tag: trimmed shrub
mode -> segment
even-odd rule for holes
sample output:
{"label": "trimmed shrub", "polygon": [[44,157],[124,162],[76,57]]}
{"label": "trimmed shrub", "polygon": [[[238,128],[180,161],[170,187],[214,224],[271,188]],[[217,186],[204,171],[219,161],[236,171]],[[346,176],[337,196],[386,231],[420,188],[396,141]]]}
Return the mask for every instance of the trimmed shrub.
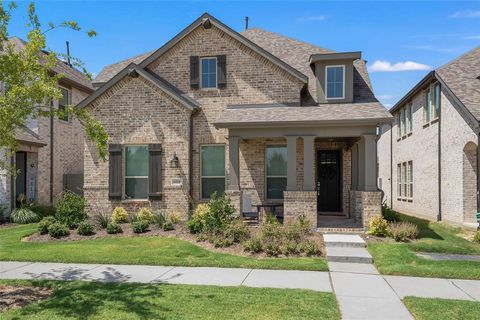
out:
{"label": "trimmed shrub", "polygon": [[149,222],[146,220],[139,220],[132,223],[132,229],[134,233],[143,233],[147,231],[149,226]]}
{"label": "trimmed shrub", "polygon": [[474,236],[473,238],[473,242],[480,243],[480,231],[477,231]]}
{"label": "trimmed shrub", "polygon": [[250,236],[250,231],[246,225],[239,219],[234,219],[226,228],[224,234],[225,237],[231,239],[233,243],[243,242],[243,241],[247,240]]}
{"label": "trimmed shrub", "polygon": [[188,221],[187,222],[187,228],[189,229],[190,233],[195,233],[193,234],[201,233],[203,229],[203,221],[200,217],[196,217],[194,216]]}
{"label": "trimmed shrub", "polygon": [[40,220],[38,215],[31,210],[27,207],[23,207],[19,208],[15,208],[11,213],[10,218],[12,222],[20,224],[27,224],[37,222]]}
{"label": "trimmed shrub", "polygon": [[93,218],[96,223],[100,228],[105,229],[110,222],[110,215],[104,212],[97,212],[93,217]]}
{"label": "trimmed shrub", "polygon": [[417,238],[419,234],[419,232],[418,228],[415,224],[408,222],[399,222],[395,223],[391,223],[389,226],[389,234],[395,241],[400,242],[404,242],[412,240]]}
{"label": "trimmed shrub", "polygon": [[263,245],[265,253],[269,256],[277,256],[282,253],[282,251],[279,243],[274,241],[275,242],[269,242]]}
{"label": "trimmed shrub", "polygon": [[82,197],[69,191],[65,191],[62,197],[57,201],[56,208],[56,212],[55,216],[58,221],[66,225],[71,228],[77,227],[79,223],[87,219],[87,214],[85,210],[86,204],[86,200]]}
{"label": "trimmed shrub", "polygon": [[175,229],[174,225],[170,220],[166,220],[163,225],[162,227],[164,231],[170,231]]}
{"label": "trimmed shrub", "polygon": [[297,243],[297,241],[293,240],[287,240],[282,244],[281,249],[282,253],[285,255],[294,254],[298,254],[300,249]]}
{"label": "trimmed shrub", "polygon": [[78,224],[77,232],[79,235],[83,235],[86,236],[94,234],[94,228],[92,224],[86,221],[84,221]]}
{"label": "trimmed shrub", "polygon": [[48,232],[50,236],[54,238],[58,238],[69,235],[70,233],[68,226],[64,224],[56,222],[56,223],[51,224],[48,228]]}
{"label": "trimmed shrub", "polygon": [[164,209],[161,209],[154,212],[154,219],[153,223],[157,225],[157,227],[162,229],[164,225],[168,219],[167,217],[168,215]]}
{"label": "trimmed shrub", "polygon": [[52,206],[35,204],[31,204],[29,207],[32,211],[36,213],[40,218],[43,218],[49,216],[54,216],[55,214],[55,208]]}
{"label": "trimmed shrub", "polygon": [[38,225],[38,232],[41,234],[47,234],[48,232],[48,227],[52,224],[56,222],[56,219],[52,216],[47,216],[40,221]]}
{"label": "trimmed shrub", "polygon": [[312,233],[312,225],[310,221],[311,220],[308,220],[305,214],[300,214],[302,215],[299,215],[295,224],[297,225],[300,230],[301,233],[307,235]]}
{"label": "trimmed shrub", "polygon": [[373,216],[369,224],[369,229],[368,234],[376,236],[383,237],[388,235],[388,222],[382,217],[383,216],[379,214],[374,216]]}
{"label": "trimmed shrub", "polygon": [[138,212],[136,216],[138,220],[144,220],[150,222],[148,223],[153,223],[155,219],[155,217],[152,211],[148,208],[141,208]]}
{"label": "trimmed shrub", "polygon": [[221,236],[214,236],[210,238],[211,243],[217,248],[224,247],[228,247],[232,245],[233,243],[232,239],[230,238],[225,237]]}
{"label": "trimmed shrub", "polygon": [[211,199],[209,203],[209,210],[202,216],[203,224],[203,231],[209,234],[215,234],[221,231],[224,231],[226,227],[230,222],[232,220],[235,209],[231,204],[230,198],[223,194],[219,196],[214,192]]}
{"label": "trimmed shrub", "polygon": [[129,216],[126,210],[122,207],[116,207],[113,211],[111,217],[111,221],[115,223],[127,223],[129,220]]}
{"label": "trimmed shrub", "polygon": [[304,253],[307,256],[312,256],[319,255],[321,252],[318,243],[312,240],[304,240],[304,241],[300,243],[300,251]]}
{"label": "trimmed shrub", "polygon": [[244,251],[250,252],[253,253],[258,253],[262,251],[262,243],[260,239],[261,238],[255,237],[244,242],[243,245]]}
{"label": "trimmed shrub", "polygon": [[106,228],[107,233],[109,234],[113,234],[122,233],[123,231],[120,225],[115,223],[109,223]]}
{"label": "trimmed shrub", "polygon": [[176,212],[170,212],[169,214],[168,212],[167,219],[171,221],[170,222],[174,224],[178,224],[182,219],[182,215]]}

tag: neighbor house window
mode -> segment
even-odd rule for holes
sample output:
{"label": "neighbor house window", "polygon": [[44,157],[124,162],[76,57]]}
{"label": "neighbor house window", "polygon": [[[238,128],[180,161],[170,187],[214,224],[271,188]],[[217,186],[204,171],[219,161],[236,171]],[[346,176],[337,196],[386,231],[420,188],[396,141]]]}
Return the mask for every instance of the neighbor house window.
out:
{"label": "neighbor house window", "polygon": [[64,114],[60,115],[59,118],[60,120],[67,121],[69,120],[69,116],[67,112],[66,113],[67,106],[71,104],[70,96],[70,92],[69,90],[62,87],[60,87],[61,94],[62,96],[58,103],[58,108],[59,110],[64,112]]}
{"label": "neighbor house window", "polygon": [[201,147],[201,195],[202,199],[210,199],[212,194],[215,192],[219,195],[223,194],[225,190],[225,145],[205,145]]}
{"label": "neighbor house window", "polygon": [[402,177],[401,168],[401,164],[398,164],[397,167],[397,195],[398,197],[402,197]]}
{"label": "neighbor house window", "polygon": [[405,197],[409,196],[407,194],[407,166],[405,162],[402,165],[402,180],[403,192],[403,196]]}
{"label": "neighbor house window", "polygon": [[400,138],[401,138],[402,134],[401,133],[401,112],[400,110],[397,114],[397,137]]}
{"label": "neighbor house window", "polygon": [[402,135],[405,135],[407,132],[407,110],[404,108],[402,108]]}
{"label": "neighbor house window", "polygon": [[408,190],[407,197],[409,198],[413,198],[413,163],[412,161],[408,161],[407,166],[407,170],[408,174],[407,175],[408,181]]}
{"label": "neighbor house window", "polygon": [[147,199],[148,195],[148,151],[146,145],[133,145],[125,147],[125,199]]}
{"label": "neighbor house window", "polygon": [[273,146],[267,146],[266,151],[266,187],[267,199],[283,199],[283,193],[286,189],[287,181],[287,150],[286,146],[271,145]]}
{"label": "neighbor house window", "polygon": [[433,118],[437,118],[439,115],[441,104],[441,87],[439,83],[436,83],[434,86],[434,101],[433,114]]}
{"label": "neighbor house window", "polygon": [[217,86],[217,59],[214,57],[209,57],[205,58],[201,58],[201,66],[200,70],[201,78],[201,85],[200,83],[201,88],[216,88]]}
{"label": "neighbor house window", "polygon": [[413,128],[413,105],[411,104],[410,103],[407,109],[408,127],[408,132],[412,132]]}
{"label": "neighbor house window", "polygon": [[345,97],[344,93],[344,89],[345,67],[343,66],[326,66],[326,99],[342,99]]}
{"label": "neighbor house window", "polygon": [[430,89],[426,89],[428,90],[425,90],[425,100],[424,113],[424,117],[425,123],[426,123],[430,122],[431,118],[431,94]]}

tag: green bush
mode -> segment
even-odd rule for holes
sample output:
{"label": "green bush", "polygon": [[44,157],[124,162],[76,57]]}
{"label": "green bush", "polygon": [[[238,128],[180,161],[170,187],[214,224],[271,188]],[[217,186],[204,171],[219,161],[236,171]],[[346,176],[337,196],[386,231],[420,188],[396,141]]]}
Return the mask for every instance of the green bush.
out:
{"label": "green bush", "polygon": [[188,220],[186,225],[190,232],[195,234],[200,233],[202,232],[203,228],[203,221],[201,218],[193,216],[190,220]]}
{"label": "green bush", "polygon": [[146,220],[139,220],[132,223],[132,229],[134,233],[143,233],[147,231],[149,226],[149,222]]}
{"label": "green bush", "polygon": [[418,228],[415,224],[408,222],[398,222],[394,223],[391,223],[388,230],[390,235],[395,241],[400,242],[404,242],[412,240],[417,238],[419,234],[419,232]]}
{"label": "green bush", "polygon": [[258,253],[262,251],[263,250],[262,245],[261,239],[257,237],[255,237],[248,240],[243,243],[243,247],[245,251],[253,253]]}
{"label": "green bush", "polygon": [[137,220],[144,220],[150,222],[148,223],[153,223],[155,219],[155,217],[152,211],[148,208],[141,208],[138,212],[136,216],[137,218]]}
{"label": "green bush", "polygon": [[176,212],[169,212],[167,215],[167,219],[171,221],[171,223],[175,225],[176,224],[180,223],[182,219],[182,215],[180,213]]}
{"label": "green bush", "polygon": [[232,240],[232,242],[237,243],[242,242],[246,240],[250,237],[250,231],[246,225],[239,219],[233,219],[227,226],[224,233],[224,236]]}
{"label": "green bush", "polygon": [[230,238],[224,237],[220,235],[216,236],[212,236],[210,239],[211,243],[217,248],[222,247],[228,247],[232,245],[233,244],[233,240]]}
{"label": "green bush", "polygon": [[163,225],[162,227],[164,231],[170,231],[175,229],[173,222],[169,220],[166,220]]}
{"label": "green bush", "polygon": [[304,253],[307,256],[313,256],[318,255],[321,253],[320,248],[317,242],[313,240],[304,240],[304,241],[300,243],[300,251]]}
{"label": "green bush", "polygon": [[108,213],[104,212],[98,212],[94,214],[93,218],[96,223],[100,228],[105,229],[110,222],[110,216]]}
{"label": "green bush", "polygon": [[310,221],[311,220],[308,220],[305,214],[300,214],[295,224],[300,230],[301,233],[307,235],[312,233],[312,225]]}
{"label": "green bush", "polygon": [[378,215],[373,216],[369,224],[369,229],[368,234],[381,237],[387,236],[389,232],[388,231],[388,223],[380,214],[376,214]]}
{"label": "green bush", "polygon": [[230,198],[223,194],[219,196],[214,192],[211,199],[209,203],[209,209],[203,216],[203,231],[209,234],[215,234],[221,231],[224,231],[226,227],[230,222],[232,220],[235,209],[231,204]]}
{"label": "green bush", "polygon": [[8,221],[8,219],[6,213],[6,206],[2,204],[0,204],[0,223],[4,223]]}
{"label": "green bush", "polygon": [[94,228],[92,224],[86,221],[84,221],[78,224],[77,233],[80,235],[84,235],[86,236],[94,234]]}
{"label": "green bush", "polygon": [[161,210],[158,210],[153,213],[154,215],[153,223],[159,228],[163,229],[164,224],[167,222],[167,218],[168,214],[167,213],[164,209],[159,209]]}
{"label": "green bush", "polygon": [[64,224],[56,222],[56,223],[51,224],[48,228],[48,232],[50,236],[54,238],[58,238],[69,235],[70,233],[68,226]]}
{"label": "green bush", "polygon": [[15,208],[11,213],[10,218],[12,222],[20,224],[26,224],[38,222],[40,219],[38,215],[28,208],[29,207],[23,206],[25,207]]}
{"label": "green bush", "polygon": [[52,206],[36,204],[31,204],[29,207],[32,211],[36,213],[40,218],[43,218],[49,216],[54,216],[55,214],[55,208]]}
{"label": "green bush", "polygon": [[268,256],[277,256],[282,253],[281,247],[279,243],[277,242],[270,242],[265,244],[264,245],[263,247],[265,252]]}
{"label": "green bush", "polygon": [[474,242],[479,243],[480,243],[480,231],[477,231],[474,236],[473,239]]}
{"label": "green bush", "polygon": [[120,225],[115,223],[109,223],[106,228],[107,233],[109,234],[113,234],[122,233],[123,231]]}
{"label": "green bush", "polygon": [[111,217],[112,222],[117,223],[127,223],[129,220],[129,216],[126,210],[122,207],[116,207],[113,211]]}
{"label": "green bush", "polygon": [[52,216],[48,216],[46,217],[45,217],[39,222],[38,227],[38,232],[41,234],[47,234],[48,232],[48,227],[52,224],[56,222],[56,219]]}
{"label": "green bush", "polygon": [[87,219],[87,214],[85,210],[86,202],[84,198],[79,195],[73,193],[69,191],[65,191],[62,197],[57,201],[56,206],[56,212],[55,216],[59,222],[66,224],[68,227],[73,228],[77,227],[79,223]]}
{"label": "green bush", "polygon": [[384,203],[383,205],[382,203],[382,215],[385,220],[389,222],[396,222],[400,221],[400,215],[395,211],[391,209]]}
{"label": "green bush", "polygon": [[284,241],[281,247],[281,250],[284,255],[294,254],[298,254],[300,252],[298,243],[294,240],[288,239]]}

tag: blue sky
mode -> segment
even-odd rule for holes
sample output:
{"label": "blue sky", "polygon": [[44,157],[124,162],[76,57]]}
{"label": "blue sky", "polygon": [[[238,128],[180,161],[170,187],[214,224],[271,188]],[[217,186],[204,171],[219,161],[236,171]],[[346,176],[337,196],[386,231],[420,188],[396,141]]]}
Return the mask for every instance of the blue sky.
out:
{"label": "blue sky", "polygon": [[[363,58],[367,60],[375,93],[388,109],[432,68],[436,68],[480,44],[480,1],[404,2],[384,1],[370,2],[364,1],[346,2],[294,1],[268,2],[264,1],[222,2],[187,1],[166,2],[154,1],[145,2],[119,1],[36,1],[37,10],[44,25],[50,21],[57,22],[67,19],[73,19],[86,29],[93,28],[99,33],[93,40],[72,31],[56,30],[48,34],[48,46],[58,52],[65,52],[65,40],[70,40],[72,54],[85,62],[89,71],[96,74],[106,65],[158,48],[204,12],[210,13],[237,31],[244,30],[244,17],[249,16],[251,26],[279,33],[337,51],[362,51]],[[19,7],[14,15],[9,34],[24,37],[28,2],[19,2]]]}

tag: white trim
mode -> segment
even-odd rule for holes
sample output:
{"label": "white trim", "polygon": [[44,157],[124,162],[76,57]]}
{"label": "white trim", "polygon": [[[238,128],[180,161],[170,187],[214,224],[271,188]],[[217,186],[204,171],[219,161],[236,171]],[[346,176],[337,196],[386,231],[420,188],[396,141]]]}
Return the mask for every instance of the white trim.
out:
{"label": "white trim", "polygon": [[[122,164],[123,168],[122,169],[123,173],[122,190],[122,200],[133,201],[144,200],[148,200],[149,184],[148,180],[149,180],[148,151],[148,145],[146,144],[127,144],[123,145],[123,155]],[[147,152],[147,175],[145,176],[127,176],[126,173],[126,149],[129,147],[145,147]],[[146,179],[147,181],[147,194],[145,198],[126,198],[126,179]]]}
{"label": "white trim", "polygon": [[[207,90],[217,89],[218,87],[218,64],[217,57],[215,56],[208,56],[204,57],[200,57],[199,66],[199,75],[200,79],[199,80],[199,85],[200,89]],[[203,87],[202,80],[202,61],[208,59],[215,59],[215,76],[216,78],[215,87]]]}
{"label": "white trim", "polygon": [[[328,65],[326,66],[325,67],[325,96],[326,100],[340,100],[345,99],[345,65]],[[328,97],[328,68],[335,68],[337,67],[341,67],[343,71],[343,82],[342,97]]]}
{"label": "white trim", "polygon": [[[264,160],[264,197],[266,201],[270,200],[277,201],[282,201],[285,199],[281,198],[268,198],[268,178],[283,178],[287,179],[287,175],[277,176],[269,176],[268,174],[268,170],[267,151],[269,147],[282,147],[286,149],[287,145],[284,143],[279,142],[277,143],[273,143],[265,145]],[[287,160],[287,166],[288,164],[288,158]]]}
{"label": "white trim", "polygon": [[224,175],[222,176],[205,176],[206,179],[210,178],[214,178],[218,179],[220,178],[224,178],[224,187],[225,185],[224,193],[226,189],[226,144],[218,143],[214,143],[212,144],[200,144],[199,149],[200,150],[199,155],[200,168],[199,173],[200,178],[199,181],[199,192],[200,190],[199,199],[201,201],[209,200],[212,198],[203,198],[202,181],[204,177],[202,173],[202,147],[207,146],[220,146],[224,148]]}

